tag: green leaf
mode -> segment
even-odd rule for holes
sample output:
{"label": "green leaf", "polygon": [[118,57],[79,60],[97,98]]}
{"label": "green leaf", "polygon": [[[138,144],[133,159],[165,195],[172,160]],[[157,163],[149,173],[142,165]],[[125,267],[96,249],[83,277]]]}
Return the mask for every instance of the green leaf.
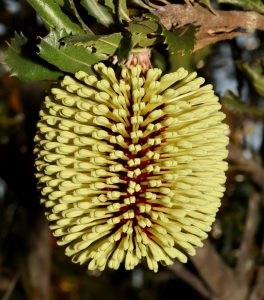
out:
{"label": "green leaf", "polygon": [[251,67],[246,63],[237,64],[240,68],[247,76],[251,82],[255,89],[259,94],[259,95],[264,96],[264,71],[260,61],[259,63],[252,67]]}
{"label": "green leaf", "polygon": [[204,4],[207,8],[208,6],[208,8],[211,12],[215,13],[215,12],[211,4],[211,1],[209,0],[198,0],[199,3]]}
{"label": "green leaf", "polygon": [[39,56],[58,68],[63,71],[67,72],[74,73],[81,70],[91,74],[93,73],[92,69],[92,65],[107,58],[104,55],[96,53],[92,53],[90,49],[80,46],[68,44],[70,45],[60,46],[59,40],[63,37],[63,33],[59,33],[52,31],[49,35],[42,40],[39,46]]}
{"label": "green leaf", "polygon": [[[52,80],[56,79],[62,75],[64,75],[61,72],[53,70],[47,66],[45,66],[44,62],[31,51],[33,49],[28,49],[28,40],[25,36],[21,34],[15,33],[15,38],[11,39],[11,43],[9,47],[6,52],[6,56],[5,61],[7,65],[11,68],[11,74],[18,77],[19,79],[28,81],[31,80],[43,80],[45,79]],[[31,53],[31,57],[29,56]]]}
{"label": "green leaf", "polygon": [[99,4],[98,0],[81,0],[81,3],[83,7],[87,10],[88,14],[94,17],[98,23],[99,23],[107,27],[114,23],[113,17],[107,8],[100,4]]}
{"label": "green leaf", "polygon": [[152,59],[153,67],[155,67],[161,69],[163,71],[165,71],[167,68],[169,63],[167,57],[166,57],[159,52],[159,51],[154,48],[153,48],[151,57]]}
{"label": "green leaf", "polygon": [[131,0],[131,4],[132,3],[140,7],[150,10],[152,8],[150,6],[145,3],[143,2],[145,1],[139,0]]}
{"label": "green leaf", "polygon": [[145,18],[156,22],[156,23],[160,23],[160,18],[152,13],[148,13],[144,14],[144,16]]}
{"label": "green leaf", "polygon": [[122,34],[120,33],[114,33],[114,34],[103,36],[99,39],[97,41],[94,45],[97,51],[97,52],[112,55],[116,52],[120,44],[122,38]]}
{"label": "green leaf", "polygon": [[72,22],[68,16],[63,13],[58,3],[53,1],[54,0],[27,0],[27,1],[37,12],[42,18],[47,25],[52,28],[55,28],[59,30],[65,30],[68,34],[72,33],[74,34],[78,34],[83,33],[83,31],[80,26],[75,23]]}
{"label": "green leaf", "polygon": [[93,34],[93,32],[83,21],[80,15],[79,14],[74,2],[74,0],[68,0],[70,5],[71,10],[73,11],[75,16],[81,25],[83,29],[86,32],[90,32],[88,33]]}
{"label": "green leaf", "polygon": [[123,20],[128,21],[130,21],[129,14],[127,7],[126,0],[118,0],[118,13],[119,21],[122,22]]}
{"label": "green leaf", "polygon": [[132,46],[132,41],[131,36],[123,36],[121,40],[120,45],[117,52],[117,55],[119,63],[121,63],[129,57],[130,53],[131,50],[133,45]]}
{"label": "green leaf", "polygon": [[65,1],[63,0],[55,0],[56,4],[57,2],[62,8],[65,4]]}
{"label": "green leaf", "polygon": [[141,22],[135,23],[129,23],[128,30],[132,33],[137,33],[152,34],[157,32],[160,26],[159,25],[157,22],[149,20],[146,20]]}
{"label": "green leaf", "polygon": [[191,53],[194,47],[195,43],[195,30],[196,32],[195,26],[191,25],[186,28],[182,29],[179,29],[172,31],[167,30],[164,26],[162,29],[162,34],[165,38],[164,42],[168,45],[168,49],[172,55],[173,54],[178,53],[178,54],[183,55],[190,53]]}
{"label": "green leaf", "polygon": [[[151,5],[150,6],[155,8],[156,9],[160,6],[163,6],[168,4],[170,3],[166,0],[156,0],[155,3],[154,5],[153,0],[144,0],[144,1],[147,5]],[[160,5],[158,5],[158,3],[156,5],[156,1],[157,2],[160,2]]]}
{"label": "green leaf", "polygon": [[104,0],[104,2],[105,6],[106,6],[111,9],[112,13],[115,14],[115,7],[114,0]]}
{"label": "green leaf", "polygon": [[148,36],[146,34],[142,33],[133,33],[132,36],[132,43],[133,47],[140,47],[144,48],[149,47],[156,43],[157,39],[156,37],[152,38],[148,38]]}
{"label": "green leaf", "polygon": [[72,36],[64,38],[62,41],[67,44],[71,43],[73,44],[80,45],[86,47],[93,46],[96,50],[97,52],[102,53],[109,55],[113,55],[115,53],[119,46],[120,42],[122,38],[122,34],[120,33],[112,33],[114,34],[104,35],[84,35]]}
{"label": "green leaf", "polygon": [[264,108],[257,107],[249,105],[243,102],[240,98],[230,91],[226,92],[222,99],[222,103],[230,110],[240,113],[244,113],[256,116],[260,116],[264,115]]}
{"label": "green leaf", "polygon": [[139,46],[140,47],[148,47],[152,45],[157,42],[158,37],[157,33],[161,32],[161,27],[157,20],[152,19],[148,19],[146,20],[130,23],[126,29],[132,34],[132,43],[133,47]]}
{"label": "green leaf", "polygon": [[264,5],[262,1],[263,0],[218,0],[218,3],[223,3],[232,4],[232,5],[240,7],[244,9],[245,10],[249,10],[256,11],[260,13],[264,14]]}

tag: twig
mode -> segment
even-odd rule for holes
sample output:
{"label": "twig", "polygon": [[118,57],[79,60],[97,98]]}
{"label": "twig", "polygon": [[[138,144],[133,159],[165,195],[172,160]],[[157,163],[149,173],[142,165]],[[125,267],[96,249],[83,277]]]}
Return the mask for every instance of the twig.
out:
{"label": "twig", "polygon": [[192,5],[170,4],[162,7],[154,13],[160,17],[161,23],[168,29],[179,28],[191,24],[197,25],[196,42],[194,50],[195,51],[207,45],[223,40],[231,39],[237,36],[247,34],[255,31],[256,30],[264,30],[264,16],[256,12],[230,11],[226,11],[214,10],[214,13],[207,9],[197,4]]}
{"label": "twig", "polygon": [[204,242],[204,246],[198,250],[196,255],[190,258],[197,269],[203,279],[207,284],[214,295],[226,297],[225,293],[226,294],[233,290],[236,284],[234,276],[232,269],[228,267],[214,248],[212,244],[208,240]]}
{"label": "twig", "polygon": [[249,300],[262,300],[264,297],[264,264],[264,236],[263,239],[260,254],[260,261],[262,264],[258,270],[256,276],[256,278],[254,286],[252,289],[252,291]]}
{"label": "twig", "polygon": [[263,237],[262,244],[261,248],[260,257],[262,263],[264,263],[264,235]]}
{"label": "twig", "polygon": [[210,292],[201,280],[186,268],[180,263],[179,262],[175,262],[174,264],[168,267],[171,271],[172,271],[181,279],[187,283],[197,291],[201,295],[206,299],[211,299],[211,294]]}
{"label": "twig", "polygon": [[261,163],[256,161],[252,159],[248,159],[244,158],[243,154],[240,148],[236,147],[234,144],[230,143],[228,147],[229,153],[228,160],[236,164],[236,168],[237,168],[241,171],[243,171],[249,173],[256,184],[263,189],[264,187],[264,169],[261,164]]}
{"label": "twig", "polygon": [[264,266],[261,266],[258,271],[257,273],[256,282],[254,286],[251,294],[249,298],[249,300],[263,300],[264,298]]}
{"label": "twig", "polygon": [[259,210],[260,198],[258,193],[254,192],[249,199],[248,207],[248,211],[244,228],[244,230],[240,247],[238,254],[236,269],[237,276],[243,279],[244,277],[252,267],[250,263],[249,264],[250,256],[251,252],[257,227],[257,218]]}
{"label": "twig", "polygon": [[3,297],[2,300],[6,300],[10,299],[10,298],[15,287],[19,278],[20,278],[20,274],[21,273],[17,272],[14,277],[10,283],[10,284]]}

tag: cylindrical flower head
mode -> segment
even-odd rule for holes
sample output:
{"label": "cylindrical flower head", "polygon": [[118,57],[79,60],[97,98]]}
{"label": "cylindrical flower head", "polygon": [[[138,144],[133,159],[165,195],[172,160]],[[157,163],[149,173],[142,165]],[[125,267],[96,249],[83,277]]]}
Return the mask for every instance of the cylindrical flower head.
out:
{"label": "cylindrical flower head", "polygon": [[144,76],[139,65],[131,69],[123,68],[120,75],[115,74],[114,70],[100,63],[94,66],[97,76],[89,75],[81,71],[75,74],[75,78],[66,76],[44,101],[35,141],[35,146],[37,177],[42,197],[41,201],[45,206],[50,226],[60,245],[67,245],[65,252],[75,263],[88,264],[89,269],[103,270],[107,267],[117,269],[122,262],[127,270],[132,269],[142,262],[156,272],[160,262],[164,265],[172,264],[175,258],[182,262],[187,262],[187,255],[194,255],[196,247],[201,247],[214,220],[224,191],[227,152],[226,147],[228,140],[226,135],[227,125],[222,122],[225,117],[220,110],[221,106],[210,85],[203,85],[204,79],[181,68],[175,72],[161,76],[161,70],[156,68],[150,69]]}

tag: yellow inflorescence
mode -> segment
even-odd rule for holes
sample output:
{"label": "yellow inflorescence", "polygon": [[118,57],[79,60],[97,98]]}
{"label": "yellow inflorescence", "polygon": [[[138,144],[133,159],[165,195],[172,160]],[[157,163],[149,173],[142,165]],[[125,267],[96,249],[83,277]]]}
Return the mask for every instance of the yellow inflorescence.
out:
{"label": "yellow inflorescence", "polygon": [[113,70],[100,63],[94,67],[98,76],[91,76],[81,71],[76,73],[74,79],[66,75],[58,87],[51,90],[51,95],[46,97],[40,116],[35,142],[36,166],[39,185],[50,226],[60,245],[67,245],[66,253],[75,262],[88,264],[88,268],[102,270],[106,267],[117,269],[123,261],[126,269],[132,269],[141,262],[146,262],[149,269],[157,271],[159,262],[166,265],[172,264],[175,258],[182,262],[187,262],[187,255],[194,255],[196,247],[201,247],[215,218],[224,190],[227,152],[226,147],[228,140],[225,134],[227,126],[222,122],[225,116],[220,110],[221,106],[210,85],[203,85],[204,79],[181,68],[175,72],[161,76],[161,69],[150,69],[144,76],[139,65],[131,69],[123,68],[121,74],[117,76]]}

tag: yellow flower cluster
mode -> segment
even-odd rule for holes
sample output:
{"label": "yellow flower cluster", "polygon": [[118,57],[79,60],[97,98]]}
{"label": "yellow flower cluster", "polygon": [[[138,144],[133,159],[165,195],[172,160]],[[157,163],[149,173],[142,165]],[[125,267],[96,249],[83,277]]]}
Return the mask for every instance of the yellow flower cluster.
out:
{"label": "yellow flower cluster", "polygon": [[82,264],[87,263],[89,269],[103,270],[107,267],[117,269],[122,262],[127,270],[132,269],[143,261],[150,269],[157,272],[159,263],[167,265],[172,264],[175,258],[182,262],[187,262],[187,255],[194,255],[196,247],[201,247],[214,220],[224,191],[227,152],[226,147],[228,140],[225,134],[227,127],[222,121],[226,117],[220,110],[221,106],[210,85],[203,85],[204,79],[181,68],[170,74],[161,75],[161,70],[156,68],[149,69],[146,75],[142,74],[140,65],[131,69],[123,68],[119,76],[110,68],[99,62],[94,68],[97,75],[89,75],[81,71],[76,73],[74,78],[66,76],[45,100],[41,110],[35,142],[36,165],[38,182],[50,227],[57,238],[59,245],[66,245],[66,255],[71,256],[73,261]]}

